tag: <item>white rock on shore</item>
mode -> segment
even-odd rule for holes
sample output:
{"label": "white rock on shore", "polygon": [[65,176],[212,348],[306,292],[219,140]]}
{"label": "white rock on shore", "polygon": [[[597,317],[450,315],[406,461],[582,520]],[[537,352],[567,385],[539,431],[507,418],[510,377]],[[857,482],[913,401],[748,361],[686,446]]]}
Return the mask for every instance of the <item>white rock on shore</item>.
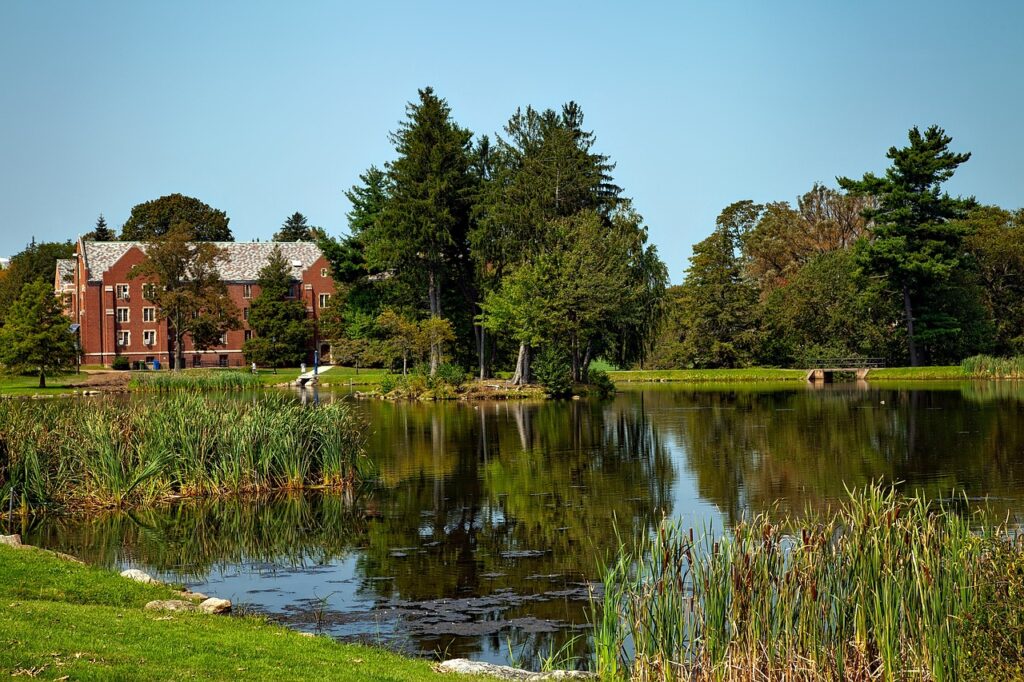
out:
{"label": "white rock on shore", "polygon": [[214,614],[221,614],[230,612],[232,608],[232,604],[230,600],[213,597],[210,597],[199,604],[199,609],[205,613]]}
{"label": "white rock on shore", "polygon": [[579,671],[562,670],[538,673],[516,668],[481,662],[471,661],[467,659],[452,659],[437,665],[438,672],[444,673],[489,676],[499,679],[510,680],[522,680],[530,682],[537,682],[549,680],[589,679],[596,679],[596,674]]}
{"label": "white rock on shore", "polygon": [[120,573],[121,576],[144,584],[156,584],[159,582],[151,576],[143,571],[136,569],[127,569]]}
{"label": "white rock on shore", "polygon": [[20,548],[24,546],[21,541],[21,536],[18,534],[14,534],[10,535],[0,535],[0,544],[10,546],[16,548]]}
{"label": "white rock on shore", "polygon": [[144,607],[145,610],[164,611],[195,611],[198,609],[197,605],[191,602],[183,600],[156,600],[148,602]]}

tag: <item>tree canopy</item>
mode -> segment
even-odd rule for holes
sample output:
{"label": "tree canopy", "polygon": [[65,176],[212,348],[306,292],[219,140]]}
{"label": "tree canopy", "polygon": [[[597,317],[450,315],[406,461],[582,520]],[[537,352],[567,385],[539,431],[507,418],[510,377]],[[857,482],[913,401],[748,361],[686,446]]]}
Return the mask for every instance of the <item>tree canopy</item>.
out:
{"label": "tree canopy", "polygon": [[229,219],[224,211],[216,209],[195,198],[176,193],[136,205],[122,228],[120,238],[124,240],[137,241],[146,241],[166,235],[178,224],[188,225],[195,241],[234,241],[229,225]]}
{"label": "tree canopy", "polygon": [[313,241],[315,228],[309,225],[306,216],[299,212],[295,212],[286,219],[280,230],[273,235],[273,241],[278,242]]}
{"label": "tree canopy", "polygon": [[72,258],[75,252],[75,245],[71,242],[37,242],[33,239],[25,249],[12,257],[9,266],[2,271],[4,275],[0,279],[0,325],[4,322],[7,312],[19,297],[25,285],[40,279],[48,283],[52,291],[57,260]]}

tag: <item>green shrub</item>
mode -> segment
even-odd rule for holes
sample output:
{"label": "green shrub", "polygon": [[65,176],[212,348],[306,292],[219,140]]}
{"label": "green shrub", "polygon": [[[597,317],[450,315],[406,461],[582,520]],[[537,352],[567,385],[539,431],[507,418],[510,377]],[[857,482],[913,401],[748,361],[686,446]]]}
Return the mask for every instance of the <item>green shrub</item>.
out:
{"label": "green shrub", "polygon": [[379,390],[382,395],[386,395],[394,391],[402,377],[400,377],[388,372],[381,377],[379,385]]}
{"label": "green shrub", "polygon": [[435,383],[442,382],[452,387],[457,389],[464,385],[467,378],[467,374],[463,368],[455,364],[449,363],[442,363],[438,368],[434,377]]}
{"label": "green shrub", "polygon": [[569,360],[565,353],[553,346],[548,346],[541,351],[535,360],[533,366],[534,375],[548,393],[554,397],[564,397],[572,394],[572,378]]}
{"label": "green shrub", "polygon": [[602,398],[608,397],[612,395],[616,392],[616,388],[606,371],[592,368],[588,371],[587,382],[592,392]]}
{"label": "green shrub", "polygon": [[116,356],[112,363],[112,369],[121,371],[130,369],[130,362],[127,357],[123,356]]}

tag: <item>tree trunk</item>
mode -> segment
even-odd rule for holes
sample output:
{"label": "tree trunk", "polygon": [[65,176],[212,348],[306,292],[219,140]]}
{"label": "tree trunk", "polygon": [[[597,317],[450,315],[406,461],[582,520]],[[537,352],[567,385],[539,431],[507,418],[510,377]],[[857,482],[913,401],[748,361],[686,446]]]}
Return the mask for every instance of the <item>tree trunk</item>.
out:
{"label": "tree trunk", "polygon": [[46,388],[45,374],[44,369],[40,366],[39,377],[39,383],[38,388],[42,389]]}
{"label": "tree trunk", "polygon": [[581,367],[582,375],[581,381],[587,381],[589,377],[589,366],[591,361],[592,345],[592,341],[588,340]]}
{"label": "tree trunk", "polygon": [[477,332],[477,343],[479,370],[479,380],[483,381],[486,377],[485,352],[485,344],[486,338],[484,329],[481,325],[477,324],[475,328]]}
{"label": "tree trunk", "polygon": [[403,361],[403,376],[407,376],[407,353],[403,353],[402,359]]}
{"label": "tree trunk", "polygon": [[510,382],[515,385],[523,385],[529,383],[530,378],[529,357],[529,349],[525,344],[521,344],[519,350],[515,372]]}
{"label": "tree trunk", "polygon": [[575,334],[573,334],[570,344],[571,352],[571,373],[573,382],[580,382],[580,358],[579,353],[578,340]]}
{"label": "tree trunk", "polygon": [[[434,270],[431,269],[428,274],[428,295],[431,318],[441,317],[439,294],[439,288]],[[430,376],[435,376],[440,360],[440,348],[438,343],[432,339],[430,347]]]}
{"label": "tree trunk", "polygon": [[914,322],[911,299],[908,286],[903,285],[903,294],[907,331],[907,337],[910,360],[910,364],[913,368],[919,366],[919,362],[916,347],[914,336]]}

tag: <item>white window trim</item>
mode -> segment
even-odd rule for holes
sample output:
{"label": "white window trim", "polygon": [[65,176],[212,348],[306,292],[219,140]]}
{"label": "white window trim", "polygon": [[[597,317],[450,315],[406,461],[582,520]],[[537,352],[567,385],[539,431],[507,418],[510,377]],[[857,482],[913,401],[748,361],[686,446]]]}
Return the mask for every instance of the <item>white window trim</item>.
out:
{"label": "white window trim", "polygon": [[[130,307],[117,307],[115,311],[116,320],[120,323],[130,323]],[[125,313],[124,319],[121,319],[121,311],[124,311]]]}
{"label": "white window trim", "polygon": [[[119,283],[115,285],[115,298],[118,300],[130,300],[130,285],[126,283]],[[122,297],[122,290],[125,293]]]}
{"label": "white window trim", "polygon": [[326,278],[328,275],[328,269],[326,268],[321,268],[320,275],[322,278]]}
{"label": "white window trim", "polygon": [[252,284],[243,284],[243,298],[248,300],[252,298]]}
{"label": "white window trim", "polygon": [[143,322],[156,322],[156,308],[151,306],[143,308]]}
{"label": "white window trim", "polygon": [[[131,343],[131,332],[126,330],[119,330],[117,333],[117,341],[116,345],[119,347],[130,347]],[[125,341],[122,344],[122,339]]]}
{"label": "white window trim", "polygon": [[319,308],[326,308],[329,302],[331,297],[331,293],[320,293],[318,298],[319,302]]}
{"label": "white window trim", "polygon": [[[153,329],[143,330],[143,344],[147,346],[153,346],[157,345],[157,330]],[[152,341],[147,341],[147,336],[151,337]]]}

